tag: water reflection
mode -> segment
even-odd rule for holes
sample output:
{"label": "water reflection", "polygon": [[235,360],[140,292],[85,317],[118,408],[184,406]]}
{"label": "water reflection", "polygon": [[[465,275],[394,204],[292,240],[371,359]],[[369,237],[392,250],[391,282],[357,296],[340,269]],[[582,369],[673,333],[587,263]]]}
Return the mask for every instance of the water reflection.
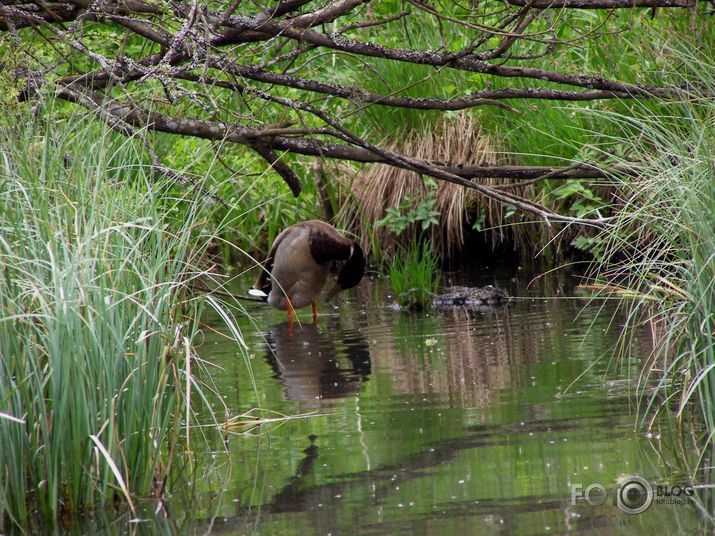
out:
{"label": "water reflection", "polygon": [[[252,382],[234,348],[219,339],[208,337],[201,351],[225,370],[217,379],[217,390],[235,415],[259,405],[291,416],[315,407],[322,416],[289,420],[274,428],[263,427],[260,434],[231,436],[227,458],[215,473],[210,495],[203,508],[186,509],[198,518],[198,533],[260,534],[537,533],[652,533],[676,525],[689,534],[709,527],[694,506],[656,505],[641,516],[625,516],[611,501],[599,507],[571,502],[570,484],[602,483],[611,492],[620,474],[638,473],[661,484],[679,476],[678,459],[668,453],[666,442],[678,444],[667,426],[653,425],[648,438],[635,425],[636,391],[627,378],[638,378],[640,364],[635,360],[619,363],[616,375],[610,360],[621,318],[611,303],[591,303],[560,297],[571,292],[560,284],[528,295],[530,277],[501,285],[519,299],[510,308],[489,312],[472,312],[459,309],[410,315],[387,306],[389,290],[371,281],[364,282],[321,316],[319,324],[296,326],[291,337],[281,312],[257,306],[251,312],[264,331],[258,334],[246,322],[246,341],[252,353]],[[702,511],[713,512],[709,488],[702,488]],[[635,343],[648,356],[647,334],[636,333]]]}
{"label": "water reflection", "polygon": [[[251,379],[233,344],[208,333],[200,354],[223,368],[215,377],[217,391],[235,415],[258,406],[293,416],[317,408],[321,416],[289,420],[251,435],[230,435],[226,454],[218,446],[204,457],[211,462],[194,465],[198,490],[172,496],[170,513],[147,511],[138,524],[132,514],[80,528],[75,534],[98,533],[103,526],[108,533],[241,534],[540,534],[544,533],[651,534],[676,526],[681,533],[713,533],[709,516],[715,511],[713,461],[695,448],[697,440],[683,441],[670,419],[654,422],[646,437],[634,412],[640,401],[632,378],[638,378],[641,365],[635,359],[613,364],[611,358],[621,317],[613,306],[558,297],[572,292],[559,284],[528,297],[527,279],[501,285],[520,299],[507,309],[485,313],[459,309],[410,315],[386,306],[388,291],[369,281],[343,295],[340,303],[321,316],[318,326],[305,323],[290,336],[282,312],[257,305],[250,311],[264,331],[259,333],[243,318],[251,368]],[[683,471],[683,460],[706,469],[693,477],[699,484],[695,505],[655,504],[641,516],[627,516],[613,504],[613,489],[620,475],[636,472],[656,483],[672,483],[688,477]],[[603,484],[609,491],[609,502],[597,507],[582,501],[573,505],[570,485]],[[650,333],[638,333],[632,343],[647,357]]]}
{"label": "water reflection", "polygon": [[292,401],[307,401],[342,397],[357,394],[370,373],[371,365],[369,345],[359,331],[353,330],[341,331],[334,321],[325,326],[305,324],[290,329],[286,322],[272,326],[266,334],[267,349],[266,359],[283,386],[285,398]]}
{"label": "water reflection", "polygon": [[[625,430],[631,426],[626,416],[631,399],[625,397],[607,400],[591,396],[592,414],[584,417],[565,416],[527,422],[482,424],[466,427],[459,437],[425,443],[419,451],[402,457],[396,461],[360,471],[334,471],[331,478],[320,479],[322,462],[329,454],[331,438],[308,435],[309,445],[302,451],[292,475],[263,500],[258,510],[250,503],[237,503],[233,512],[223,516],[213,526],[213,533],[245,534],[260,522],[285,533],[339,534],[344,533],[387,534],[403,533],[406,519],[412,533],[452,534],[461,531],[479,533],[520,534],[546,533],[558,527],[558,532],[612,532],[614,523],[622,525],[623,533],[647,533],[655,529],[662,518],[656,508],[647,516],[625,516],[610,502],[599,509],[583,503],[571,504],[568,493],[568,482],[591,482],[600,478],[582,472],[585,463],[629,464],[619,454],[607,451],[609,444],[621,441]],[[655,452],[641,452],[643,460],[657,463],[648,473],[655,480],[667,479],[668,472],[659,466]],[[667,512],[690,527],[699,525],[692,508]],[[267,441],[262,457],[269,463],[282,453]],[[572,458],[577,464],[565,472],[556,466],[564,458]],[[523,464],[512,464],[513,458],[523,458]],[[579,441],[585,434],[594,444]],[[299,437],[296,444],[305,445],[306,439]],[[611,489],[613,482],[604,481]]]}

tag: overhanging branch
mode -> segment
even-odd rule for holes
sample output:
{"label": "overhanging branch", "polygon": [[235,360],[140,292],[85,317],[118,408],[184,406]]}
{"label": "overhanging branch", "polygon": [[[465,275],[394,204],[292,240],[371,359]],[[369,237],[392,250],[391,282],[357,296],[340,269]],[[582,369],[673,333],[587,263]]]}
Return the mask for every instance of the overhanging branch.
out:
{"label": "overhanging branch", "polygon": [[[334,144],[313,139],[296,139],[279,136],[266,138],[256,129],[203,120],[171,117],[117,103],[110,102],[105,105],[106,112],[114,121],[149,130],[216,140],[230,141],[248,146],[259,152],[281,175],[288,184],[297,179],[288,166],[281,162],[275,153],[277,149],[303,154],[336,158],[347,157],[351,160],[376,162],[391,165],[450,182],[475,190],[485,196],[504,203],[512,204],[523,210],[534,214],[548,222],[596,226],[603,226],[610,218],[586,219],[569,217],[554,213],[537,204],[510,193],[484,186],[460,176],[457,172],[468,173],[478,171],[483,175],[487,173],[486,168],[475,168],[471,170],[454,166],[441,166],[371,145],[356,138],[354,146]],[[495,173],[510,172],[516,176],[533,178],[537,171],[542,175],[549,173],[549,178],[557,178],[560,170],[556,168],[533,168],[532,170],[495,166],[490,169]],[[563,173],[571,178],[575,175],[592,173],[601,177],[612,176],[610,172],[585,164],[579,167],[573,166],[563,169]],[[59,97],[77,102],[77,95],[60,92]],[[299,193],[300,186],[294,184],[291,189],[297,188]],[[338,125],[330,125],[343,131]]]}
{"label": "overhanging branch", "polygon": [[[369,106],[445,111],[492,105],[509,108],[513,99],[577,101],[702,95],[706,90],[690,87],[655,87],[610,78],[604,73],[564,72],[546,57],[558,47],[575,46],[582,39],[597,39],[600,29],[590,26],[570,41],[557,38],[554,28],[565,12],[543,12],[551,8],[573,8],[694,7],[698,0],[490,0],[464,21],[447,7],[415,0],[410,3],[438,23],[441,46],[433,51],[382,45],[396,41],[373,38],[398,19],[408,25],[410,12],[383,10],[375,18],[371,10],[359,9],[371,0],[339,0],[310,4],[309,0],[285,0],[264,6],[254,1],[249,9],[239,0],[214,5],[197,0],[154,3],[142,0],[78,0],[47,2],[0,0],[0,29],[12,31],[12,43],[31,32],[58,43],[52,62],[30,69],[14,61],[5,65],[30,81],[20,98],[30,98],[37,84],[62,72],[57,95],[94,111],[101,107],[105,121],[124,132],[150,130],[238,144],[254,150],[281,176],[296,196],[300,191],[300,179],[281,157],[286,153],[389,165],[464,186],[502,203],[510,203],[547,221],[601,226],[607,219],[586,220],[554,214],[536,203],[478,182],[485,178],[521,181],[577,179],[606,180],[616,175],[639,173],[636,166],[599,167],[584,163],[561,167],[497,166],[456,166],[446,162],[433,162],[382,148],[343,126],[333,116],[349,117]],[[379,69],[386,65],[421,65],[420,73],[430,73],[414,81],[398,82],[378,91],[367,81],[356,83],[324,62],[323,57],[355,59],[386,83]],[[463,87],[425,98],[405,94],[407,89],[443,72],[465,71],[479,76],[463,76]],[[110,40],[123,35],[119,54],[89,38],[87,27]],[[240,94],[241,108],[227,106],[226,90]],[[123,45],[141,42],[145,57]],[[269,123],[296,125],[296,115],[300,128],[260,126]],[[100,24],[55,24],[71,21],[96,21]],[[349,101],[354,106],[335,106],[335,98]],[[511,87],[492,87],[493,76],[500,78],[499,84]],[[164,108],[145,103],[159,100]],[[450,31],[461,40],[449,41]],[[37,29],[17,31],[30,25]]]}
{"label": "overhanging branch", "polygon": [[698,1],[711,1],[709,0],[507,0],[509,4],[519,6],[527,6],[539,9],[561,9],[565,8],[576,9],[618,9],[641,8],[691,8],[695,6]]}

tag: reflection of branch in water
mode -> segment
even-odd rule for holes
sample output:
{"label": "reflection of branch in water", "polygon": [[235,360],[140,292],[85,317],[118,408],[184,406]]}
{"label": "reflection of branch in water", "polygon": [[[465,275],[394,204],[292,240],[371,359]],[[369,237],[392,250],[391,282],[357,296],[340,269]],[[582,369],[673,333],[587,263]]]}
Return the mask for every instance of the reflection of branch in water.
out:
{"label": "reflection of branch in water", "polygon": [[[365,471],[335,475],[328,482],[310,485],[306,480],[316,461],[318,448],[312,444],[316,438],[311,436],[311,446],[304,450],[305,456],[286,486],[270,502],[262,505],[263,523],[267,522],[273,513],[304,513],[308,515],[307,526],[321,527],[323,533],[328,532],[338,533],[341,526],[334,508],[328,506],[331,498],[351,496],[360,502],[354,506],[362,511],[371,507],[380,507],[388,504],[395,493],[396,486],[402,486],[409,482],[427,478],[438,468],[448,465],[468,451],[481,449],[510,448],[532,434],[550,434],[555,431],[576,434],[583,430],[603,429],[618,432],[618,428],[612,426],[612,416],[627,415],[633,399],[623,398],[595,401],[592,415],[528,421],[524,423],[482,424],[469,427],[466,435],[434,442],[394,463],[382,465]],[[505,527],[511,527],[518,515],[528,512],[568,509],[562,494],[526,495],[516,498],[481,498],[477,501],[455,501],[440,504],[440,508],[424,515],[426,520],[470,516],[497,515],[503,519]],[[236,516],[223,518],[223,524],[214,526],[211,533],[230,532],[250,524],[254,521],[247,508],[239,508]],[[356,528],[372,528],[382,533],[392,533],[389,521],[379,525],[364,525],[358,520]],[[311,507],[319,504],[327,505],[325,509]]]}
{"label": "reflection of branch in water", "polygon": [[[356,394],[360,391],[360,385],[371,372],[369,344],[357,331],[342,332],[338,330],[323,333],[314,325],[303,325],[290,334],[287,322],[270,327],[267,335],[268,347],[266,358],[274,371],[276,377],[283,383],[286,400],[313,400],[327,398],[336,398]],[[341,355],[347,358],[353,366],[349,369],[341,368],[340,360]],[[343,344],[337,349],[334,340],[342,340]]]}
{"label": "reflection of branch in water", "polygon": [[304,479],[308,474],[312,472],[315,461],[318,457],[318,448],[314,443],[317,438],[316,434],[308,436],[311,443],[309,447],[304,450],[305,456],[300,462],[295,473],[283,489],[275,495],[272,504],[273,506],[271,510],[274,512],[286,512],[299,510],[304,508],[307,495],[307,491],[304,485]]}

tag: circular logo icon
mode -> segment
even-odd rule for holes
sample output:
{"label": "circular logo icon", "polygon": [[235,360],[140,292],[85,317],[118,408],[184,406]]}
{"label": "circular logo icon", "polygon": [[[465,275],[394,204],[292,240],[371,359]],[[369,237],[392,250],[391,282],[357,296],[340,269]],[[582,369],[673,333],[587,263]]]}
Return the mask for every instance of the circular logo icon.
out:
{"label": "circular logo icon", "polygon": [[631,474],[623,476],[618,482],[616,496],[616,502],[619,509],[628,514],[639,514],[646,511],[650,507],[653,502],[654,496],[654,491],[652,486],[648,480],[637,474]]}

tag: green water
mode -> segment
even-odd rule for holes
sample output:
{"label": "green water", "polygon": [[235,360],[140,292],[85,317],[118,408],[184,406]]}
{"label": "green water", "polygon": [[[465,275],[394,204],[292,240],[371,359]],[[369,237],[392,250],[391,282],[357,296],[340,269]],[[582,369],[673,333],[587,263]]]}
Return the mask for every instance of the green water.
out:
{"label": "green water", "polygon": [[[654,504],[641,515],[626,515],[612,501],[618,477],[637,472],[656,484],[679,482],[685,473],[675,453],[678,435],[655,426],[648,434],[638,426],[636,381],[643,363],[611,361],[620,319],[612,305],[563,297],[575,293],[568,278],[536,280],[517,274],[473,276],[476,283],[496,282],[521,299],[506,309],[484,312],[452,311],[409,314],[395,310],[381,281],[367,281],[339,298],[337,306],[323,306],[317,326],[312,326],[309,309],[300,315],[303,325],[290,336],[284,314],[259,304],[247,308],[254,321],[241,320],[259,395],[257,399],[239,351],[221,335],[206,329],[200,356],[224,369],[214,375],[218,391],[234,416],[257,406],[290,415],[318,412],[316,416],[248,429],[229,435],[227,456],[217,446],[214,467],[205,481],[212,494],[197,512],[200,531],[218,534],[477,534],[606,533],[707,532],[711,530],[694,504]],[[588,485],[600,482],[609,492],[607,503],[595,507],[581,500],[572,505],[572,484]],[[644,357],[650,349],[646,332],[634,342]],[[463,283],[465,274],[446,279]]]}

